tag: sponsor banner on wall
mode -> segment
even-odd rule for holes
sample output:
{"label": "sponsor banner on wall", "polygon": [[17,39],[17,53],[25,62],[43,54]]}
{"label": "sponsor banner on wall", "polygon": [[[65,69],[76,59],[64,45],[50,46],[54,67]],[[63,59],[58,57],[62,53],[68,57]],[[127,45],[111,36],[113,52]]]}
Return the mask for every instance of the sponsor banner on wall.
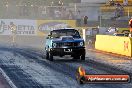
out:
{"label": "sponsor banner on wall", "polygon": [[38,28],[37,32],[39,36],[42,36],[49,33],[52,29],[53,30],[61,28],[68,28],[66,27],[71,28],[75,28],[76,26],[76,21],[74,20],[38,20],[37,22]]}
{"label": "sponsor banner on wall", "polygon": [[38,21],[34,20],[29,20],[15,19],[0,19],[0,35],[12,35],[14,33],[17,35],[37,35],[37,29],[38,27],[36,22]]}

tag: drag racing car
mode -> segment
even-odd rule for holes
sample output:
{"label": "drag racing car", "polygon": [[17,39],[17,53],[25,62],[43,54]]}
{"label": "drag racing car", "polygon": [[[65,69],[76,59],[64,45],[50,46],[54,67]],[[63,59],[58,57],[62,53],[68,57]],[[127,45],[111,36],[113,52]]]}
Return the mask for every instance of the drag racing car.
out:
{"label": "drag racing car", "polygon": [[78,59],[85,60],[85,46],[84,41],[81,37],[78,31],[74,29],[70,28],[71,29],[67,28],[64,28],[66,29],[59,29],[51,31],[50,32],[50,33],[46,39],[46,43],[45,47],[46,53],[46,59],[51,60],[49,61],[53,61],[53,56],[58,56],[62,57],[66,55],[70,55],[70,56],[74,58],[72,59]]}

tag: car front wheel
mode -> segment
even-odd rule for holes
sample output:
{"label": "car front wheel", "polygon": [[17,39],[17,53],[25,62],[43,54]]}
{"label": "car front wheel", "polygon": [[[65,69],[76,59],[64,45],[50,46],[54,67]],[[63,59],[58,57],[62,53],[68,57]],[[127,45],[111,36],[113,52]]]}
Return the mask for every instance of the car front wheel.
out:
{"label": "car front wheel", "polygon": [[53,61],[53,56],[51,52],[48,52],[49,58],[47,58],[51,61]]}
{"label": "car front wheel", "polygon": [[46,59],[52,61],[53,61],[53,56],[51,52],[46,51]]}
{"label": "car front wheel", "polygon": [[85,53],[81,55],[81,60],[85,60]]}
{"label": "car front wheel", "polygon": [[49,55],[47,51],[46,52],[46,59],[49,59]]}

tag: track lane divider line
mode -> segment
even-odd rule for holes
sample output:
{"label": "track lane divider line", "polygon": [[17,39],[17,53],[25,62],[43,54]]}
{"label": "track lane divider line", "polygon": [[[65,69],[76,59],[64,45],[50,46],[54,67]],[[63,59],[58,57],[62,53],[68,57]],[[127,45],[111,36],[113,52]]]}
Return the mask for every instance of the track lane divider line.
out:
{"label": "track lane divider line", "polygon": [[6,74],[2,68],[0,68],[0,72],[2,75],[2,77],[3,75],[5,79],[11,88],[18,88],[16,86],[12,81]]}

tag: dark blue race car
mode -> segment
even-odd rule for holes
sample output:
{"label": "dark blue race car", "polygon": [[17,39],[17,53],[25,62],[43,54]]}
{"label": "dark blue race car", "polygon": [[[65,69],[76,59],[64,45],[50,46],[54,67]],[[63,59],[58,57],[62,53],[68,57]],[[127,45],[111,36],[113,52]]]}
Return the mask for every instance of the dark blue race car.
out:
{"label": "dark blue race car", "polygon": [[47,38],[46,39],[46,44],[45,48],[46,52],[46,59],[51,60],[49,61],[53,61],[53,56],[58,56],[63,57],[65,55],[72,55],[70,56],[74,58],[72,59],[78,59],[85,60],[85,46],[84,41],[81,37],[78,31],[74,29],[69,29],[70,28],[66,29],[59,29],[51,31]]}

